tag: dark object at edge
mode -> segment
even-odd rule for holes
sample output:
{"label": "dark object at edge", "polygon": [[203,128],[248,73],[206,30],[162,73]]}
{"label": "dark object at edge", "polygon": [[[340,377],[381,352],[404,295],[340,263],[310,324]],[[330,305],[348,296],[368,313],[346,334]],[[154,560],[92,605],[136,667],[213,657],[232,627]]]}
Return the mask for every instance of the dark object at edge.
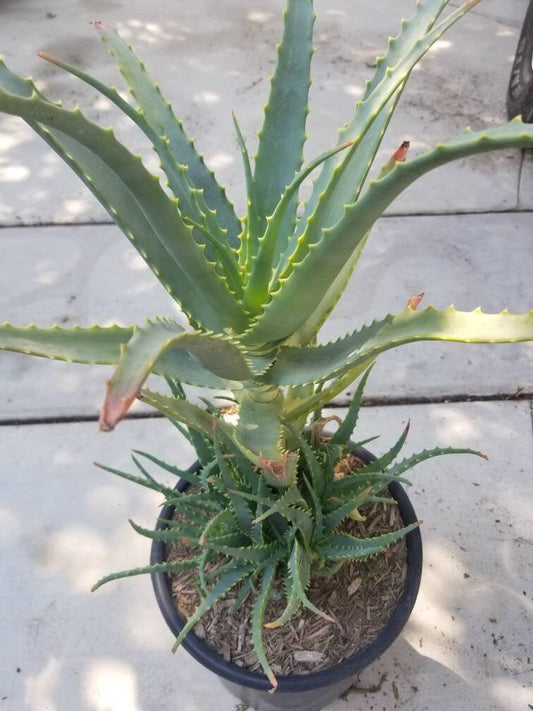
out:
{"label": "dark object at edge", "polygon": [[531,0],[523,25],[511,73],[507,96],[507,112],[510,119],[521,114],[524,122],[533,123],[533,0]]}

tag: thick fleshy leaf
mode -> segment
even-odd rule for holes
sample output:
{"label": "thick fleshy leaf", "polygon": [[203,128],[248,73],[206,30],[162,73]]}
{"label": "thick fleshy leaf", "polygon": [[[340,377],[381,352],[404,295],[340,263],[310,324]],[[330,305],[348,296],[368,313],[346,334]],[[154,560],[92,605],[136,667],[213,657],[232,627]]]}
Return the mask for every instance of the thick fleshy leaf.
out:
{"label": "thick fleshy leaf", "polygon": [[[349,242],[350,249],[340,249],[328,239],[329,233],[342,218],[343,206],[356,198],[357,187],[348,182],[354,192],[351,196],[337,195],[336,189],[355,154],[357,149],[376,117],[406,79],[412,69],[436,41],[479,0],[471,0],[433,28],[410,48],[395,66],[388,68],[379,84],[367,99],[360,104],[358,110],[358,121],[361,129],[343,162],[335,172],[296,246],[272,293],[272,298],[245,338],[251,343],[278,341],[287,338],[301,327],[319,306],[344,267],[350,262],[356,249],[377,217],[367,224],[357,226],[358,238]],[[330,291],[329,301],[336,302]],[[291,310],[287,310],[287,303],[291,303]],[[354,160],[358,170],[360,165]]]}
{"label": "thick fleshy leaf", "polygon": [[256,599],[254,605],[252,617],[252,637],[253,645],[259,661],[273,688],[277,688],[277,682],[266,656],[263,643],[263,631],[262,633],[265,609],[269,599],[275,579],[278,565],[277,561],[271,563],[264,569],[261,581],[261,585]]}
{"label": "thick fleshy leaf", "polygon": [[344,560],[365,558],[380,552],[388,546],[403,537],[412,530],[418,527],[419,523],[417,522],[392,533],[384,534],[371,538],[362,539],[356,538],[348,534],[339,533],[333,534],[324,539],[324,541],[317,545],[317,549],[323,557],[331,560]]}
{"label": "thick fleshy leaf", "polygon": [[234,474],[231,464],[227,461],[222,452],[217,438],[215,436],[214,441],[214,446],[221,477],[226,487],[228,497],[235,516],[239,524],[240,529],[250,535],[252,528],[252,513],[246,501],[238,494],[233,492],[240,490],[239,484]]}
{"label": "thick fleshy leaf", "polygon": [[[78,327],[64,328],[57,326],[49,328],[39,328],[33,325],[24,327],[7,324],[0,324],[0,350],[6,350],[63,361],[90,364],[117,365],[121,355],[121,350],[130,340],[134,333],[134,327],[123,328],[118,326],[104,327],[96,326],[85,328]],[[172,378],[178,378],[186,384],[222,390],[239,388],[241,384],[220,377],[206,368],[186,350],[174,349],[167,352],[155,363],[153,371],[159,375]]]}
{"label": "thick fleshy leaf", "polygon": [[270,281],[281,254],[285,251],[288,235],[283,227],[287,213],[293,204],[302,183],[316,168],[333,155],[347,148],[352,143],[346,142],[321,155],[304,168],[285,191],[272,216],[267,218],[267,225],[264,235],[259,238],[259,247],[258,252],[254,259],[249,280],[245,292],[245,302],[248,308],[254,309],[263,306],[267,296]]}
{"label": "thick fleshy leaf", "polygon": [[114,137],[112,130],[105,130],[87,120],[79,109],[68,111],[42,99],[35,93],[30,97],[10,93],[2,87],[0,91],[0,110],[61,133],[61,149],[70,155],[69,165],[77,162],[79,171],[87,174],[87,180],[94,188],[93,192],[125,233],[167,290],[182,306],[193,322],[197,321],[206,328],[222,332],[225,327],[243,328],[247,321],[246,315],[204,254],[203,248],[193,240],[193,228],[186,225],[179,216],[175,200],[168,197],[160,185],[158,179],[147,171],[140,158],[133,155]]}
{"label": "thick fleshy leaf", "polygon": [[58,360],[89,364],[116,364],[120,356],[121,347],[131,339],[134,331],[133,327],[124,328],[117,326],[104,327],[96,326],[85,328],[78,327],[64,328],[57,326],[49,328],[39,328],[33,325],[24,327],[14,326],[8,323],[0,324],[0,349]]}
{"label": "thick fleshy leaf", "polygon": [[[124,417],[147,377],[164,354],[170,350],[184,350],[195,360],[200,362],[204,368],[223,378],[236,381],[250,379],[252,374],[239,347],[223,337],[199,332],[188,332],[175,322],[169,319],[160,319],[156,321],[148,321],[144,327],[136,329],[130,341],[123,348],[117,368],[107,384],[107,392],[100,420],[101,429],[110,430]],[[181,373],[176,373],[177,378],[182,380]]]}
{"label": "thick fleshy leaf", "polygon": [[212,439],[214,428],[227,430],[231,434],[232,428],[218,419],[212,416],[205,410],[187,401],[181,400],[160,394],[160,393],[145,389],[141,391],[139,398],[144,402],[152,406],[168,417],[173,418],[191,428]]}
{"label": "thick fleshy leaf", "polygon": [[288,622],[302,604],[316,614],[333,623],[334,619],[316,607],[308,598],[306,592],[310,579],[310,564],[309,557],[296,538],[294,542],[288,565],[288,570],[289,574],[287,582],[288,594],[288,600],[287,605],[281,616],[276,620],[264,626],[268,628],[276,628]]}
{"label": "thick fleshy leaf", "polygon": [[227,230],[228,242],[235,250],[239,245],[238,236],[241,231],[240,223],[223,189],[217,182],[212,171],[207,168],[202,157],[196,150],[193,143],[187,135],[181,122],[177,120],[169,103],[163,97],[157,84],[153,82],[144,65],[135,55],[130,45],[122,39],[114,29],[101,23],[94,23],[109,50],[147,121],[160,136],[168,141],[168,146],[177,163],[187,167],[187,175],[196,190],[202,191],[208,207],[217,212],[217,220],[223,228]]}
{"label": "thick fleshy leaf", "polygon": [[[369,187],[356,203],[345,208],[344,217],[332,228],[324,231],[320,240],[301,262],[297,264],[281,290],[275,296],[279,306],[290,301],[303,324],[319,309],[325,294],[329,292],[332,283],[367,237],[369,230],[384,211],[402,191],[424,174],[451,161],[486,152],[511,148],[524,148],[533,147],[533,125],[522,123],[518,118],[505,125],[477,132],[467,131],[448,143],[442,144],[405,163],[397,163],[395,168],[385,176],[370,183]],[[251,342],[257,338],[264,340],[275,340],[289,334],[288,321],[281,316],[278,325],[266,328],[265,314],[245,337]],[[301,289],[305,289],[305,303],[300,303]],[[274,317],[274,299],[266,310],[273,309],[270,317]]]}
{"label": "thick fleshy leaf", "polygon": [[395,315],[390,315],[336,341],[323,345],[298,348],[282,347],[275,362],[263,379],[269,383],[279,385],[302,384],[341,375],[359,364],[374,358],[386,350],[411,342],[428,340],[470,343],[499,343],[529,341],[533,340],[533,311],[523,314],[511,314],[506,311],[496,314],[485,314],[479,309],[469,312],[461,312],[450,306],[442,311],[429,307],[421,311],[414,311],[409,308]]}
{"label": "thick fleshy leaf", "polygon": [[216,602],[226,594],[239,582],[254,571],[254,566],[250,564],[242,564],[238,568],[222,576],[189,618],[176,639],[172,651],[176,651],[179,646],[188,633],[211,607]]}
{"label": "thick fleshy leaf", "polygon": [[[309,109],[307,104],[310,84],[310,68],[312,53],[312,36],[314,17],[312,0],[288,0],[282,40],[278,50],[278,59],[275,73],[272,79],[269,99],[266,107],[264,124],[260,134],[254,177],[259,214],[263,222],[263,230],[267,219],[272,214],[285,189],[292,181],[302,162],[306,120]],[[251,248],[250,256],[256,253],[257,244]]]}
{"label": "thick fleshy leaf", "polygon": [[[372,123],[363,138],[359,141],[345,165],[345,157],[333,158],[327,161],[313,187],[313,191],[304,208],[303,217],[298,226],[295,237],[299,238],[305,229],[307,221],[315,211],[320,199],[324,199],[329,184],[334,176],[335,168],[342,162],[343,168],[335,183],[335,196],[329,196],[330,206],[333,210],[329,217],[329,227],[342,216],[343,205],[354,201],[359,194],[393,113],[409,76],[408,73],[403,82],[392,96],[376,115],[370,119]],[[403,21],[400,33],[395,38],[390,38],[385,56],[378,58],[374,75],[367,83],[361,100],[357,102],[355,114],[350,122],[339,130],[339,143],[349,140],[358,139],[365,130],[365,124],[368,120],[368,114],[359,110],[362,104],[370,99],[388,73],[401,61],[430,30],[449,0],[425,0],[416,3],[415,12],[409,20]]]}
{"label": "thick fleshy leaf", "polygon": [[350,500],[337,507],[334,511],[329,512],[324,518],[324,526],[326,530],[330,532],[334,530],[344,519],[348,517],[353,510],[358,508],[370,499],[370,495],[372,491],[373,487],[365,487],[358,496],[354,496]]}
{"label": "thick fleshy leaf", "polygon": [[133,529],[139,534],[150,539],[165,542],[174,542],[179,543],[181,539],[186,539],[194,543],[198,542],[201,532],[198,527],[174,522],[177,525],[169,525],[165,528],[158,528],[154,530],[143,528],[130,519],[129,522]]}
{"label": "thick fleshy leaf", "polygon": [[246,447],[255,452],[266,460],[277,461],[281,460],[283,456],[283,451],[281,439],[281,423],[280,419],[284,399],[282,391],[278,387],[260,386],[255,387],[249,386],[238,393],[239,405],[239,419],[237,427],[240,440]]}

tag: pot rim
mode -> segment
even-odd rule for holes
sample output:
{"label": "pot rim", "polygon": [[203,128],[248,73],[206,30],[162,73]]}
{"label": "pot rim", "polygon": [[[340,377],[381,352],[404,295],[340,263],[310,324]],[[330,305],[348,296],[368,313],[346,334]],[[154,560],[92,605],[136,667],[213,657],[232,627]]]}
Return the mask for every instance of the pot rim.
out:
{"label": "pot rim", "polygon": [[[413,609],[421,582],[422,566],[422,540],[419,528],[415,528],[405,536],[407,551],[407,572],[404,589],[393,614],[385,627],[372,642],[343,661],[320,671],[297,675],[279,676],[277,692],[298,692],[329,685],[357,674],[383,654],[399,635],[406,623]],[[221,655],[196,636],[192,630],[182,642],[182,646],[200,663],[214,673],[235,684],[263,691],[270,691],[271,685],[266,675],[251,671],[224,660]],[[167,625],[176,637],[186,623],[175,607],[170,581],[166,573],[152,573],[151,578],[157,602]],[[396,502],[405,525],[418,521],[414,509],[403,487],[397,482],[392,482],[389,486],[390,493]],[[153,540],[151,550],[150,564],[164,562],[165,543]],[[170,505],[163,508],[157,522],[156,529],[166,528],[166,524],[160,519],[171,519],[175,508]],[[365,448],[356,448],[353,452],[367,463],[376,458]],[[187,488],[188,483],[181,479],[176,488],[182,492]],[[197,462],[188,469],[192,472],[198,471],[202,466]]]}

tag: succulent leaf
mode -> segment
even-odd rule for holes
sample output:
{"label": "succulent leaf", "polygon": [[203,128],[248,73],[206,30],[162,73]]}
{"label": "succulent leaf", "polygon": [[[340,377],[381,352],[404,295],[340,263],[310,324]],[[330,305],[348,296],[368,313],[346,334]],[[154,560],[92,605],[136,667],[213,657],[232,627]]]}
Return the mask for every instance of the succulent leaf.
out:
{"label": "succulent leaf", "polygon": [[194,241],[192,231],[180,218],[175,203],[162,189],[157,178],[148,172],[140,159],[131,154],[114,136],[112,131],[104,130],[86,119],[79,109],[68,111],[46,101],[34,94],[28,99],[0,88],[0,110],[60,132],[63,146],[95,187],[95,195],[123,230],[157,277],[173,297],[180,303],[187,314],[206,328],[221,332],[227,327],[242,329],[247,321],[244,312],[206,258],[201,246]]}
{"label": "succulent leaf", "polygon": [[[339,143],[358,137],[365,129],[364,121],[368,119],[359,109],[362,103],[368,100],[377,89],[389,71],[399,63],[409,51],[413,50],[418,41],[429,32],[449,0],[429,0],[417,3],[414,15],[407,21],[402,22],[401,30],[397,37],[389,39],[386,55],[377,59],[375,75],[366,84],[364,93],[352,120],[339,130]],[[355,200],[360,192],[408,78],[408,73],[405,79],[377,114],[367,132],[355,148],[349,162],[349,170],[343,170],[338,180],[336,191],[337,219],[342,216],[342,206]],[[312,193],[304,208],[303,218],[299,223],[296,237],[302,236],[307,220],[314,213],[319,201],[331,182],[337,165],[343,160],[342,155],[338,160],[332,159],[328,160],[314,184]]]}
{"label": "succulent leaf", "polygon": [[[240,348],[223,337],[201,332],[187,332],[181,326],[171,319],[160,319],[156,321],[148,321],[143,328],[137,328],[132,337],[122,349],[118,365],[112,377],[107,384],[107,392],[100,420],[101,429],[111,430],[125,415],[147,377],[164,354],[170,350],[185,350],[193,360],[200,362],[205,369],[220,377],[237,381],[250,379],[252,375]],[[182,374],[176,373],[177,377],[182,380]]]}
{"label": "succulent leaf", "polygon": [[278,685],[265,653],[263,642],[263,631],[262,633],[265,609],[271,594],[272,588],[275,580],[278,564],[277,560],[267,565],[263,571],[260,588],[254,605],[251,624],[252,628],[252,637],[253,645],[259,661],[274,690]]}
{"label": "succulent leaf", "polygon": [[170,105],[163,97],[157,84],[152,81],[143,63],[137,58],[130,45],[122,39],[114,29],[101,23],[94,23],[117,65],[147,121],[160,136],[168,141],[168,145],[177,163],[187,167],[189,178],[195,190],[202,191],[208,207],[216,212],[218,222],[227,232],[228,244],[235,249],[239,248],[238,236],[241,231],[240,222],[236,216],[233,207],[227,198],[225,192],[217,182],[212,171],[207,168],[202,157],[196,150],[193,143],[187,135],[181,122],[177,120]]}
{"label": "succulent leaf", "polygon": [[179,561],[154,564],[148,566],[122,571],[108,575],[100,579],[91,589],[92,593],[105,584],[112,581],[123,578],[131,577],[143,574],[168,573],[173,573],[189,569],[193,569],[197,564],[197,558],[192,558]]}
{"label": "succulent leaf", "polygon": [[173,648],[174,653],[177,650],[181,643],[188,633],[211,607],[216,602],[233,588],[238,583],[254,571],[254,565],[250,564],[241,564],[240,566],[222,576],[196,609],[194,613],[188,619],[186,623],[176,639]]}
{"label": "succulent leaf", "polygon": [[391,544],[403,537],[408,533],[418,527],[419,523],[417,522],[393,532],[365,539],[356,538],[348,534],[339,533],[335,533],[325,538],[321,543],[317,544],[317,548],[323,556],[331,560],[349,560],[365,558],[376,554],[382,551]]}
{"label": "succulent leaf", "polygon": [[533,340],[533,311],[523,314],[510,314],[507,310],[497,314],[485,314],[479,309],[469,312],[458,311],[452,306],[440,311],[431,306],[421,311],[413,311],[408,308],[394,315],[390,315],[342,338],[324,345],[301,347],[281,347],[276,361],[263,378],[268,383],[277,385],[300,384],[337,377],[363,363],[375,358],[384,351],[410,342],[428,340],[461,342],[466,343],[499,343],[529,341]]}
{"label": "succulent leaf", "polygon": [[130,474],[119,469],[107,466],[100,463],[94,462],[95,466],[103,470],[140,485],[144,487],[149,488],[162,494],[167,497],[172,496],[176,493],[174,490],[158,483],[151,479],[143,478]]}
{"label": "succulent leaf", "polygon": [[[308,108],[308,95],[310,84],[310,69],[312,53],[312,31],[315,17],[312,0],[288,0],[285,16],[283,37],[278,49],[278,60],[275,73],[272,79],[269,99],[266,107],[264,124],[259,136],[259,143],[255,166],[254,179],[258,204],[257,208],[263,225],[262,232],[266,226],[266,218],[272,214],[287,186],[291,184],[301,165]],[[252,245],[250,257],[256,254],[257,245]],[[296,201],[291,208],[294,216],[296,209]],[[291,220],[284,223],[290,225]]]}
{"label": "succulent leaf", "polygon": [[330,440],[329,444],[332,445],[336,444],[347,445],[354,430],[357,422],[362,402],[364,390],[373,367],[373,363],[365,372],[359,383],[347,413],[343,422]]}

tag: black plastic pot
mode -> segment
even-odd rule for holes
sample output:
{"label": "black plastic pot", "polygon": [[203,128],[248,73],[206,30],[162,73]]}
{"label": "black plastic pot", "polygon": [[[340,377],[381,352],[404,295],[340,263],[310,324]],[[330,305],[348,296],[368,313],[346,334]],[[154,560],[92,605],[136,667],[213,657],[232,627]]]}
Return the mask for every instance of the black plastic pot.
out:
{"label": "black plastic pot", "polygon": [[[404,590],[393,615],[384,629],[370,644],[343,662],[315,673],[278,677],[278,690],[273,694],[267,693],[271,686],[266,676],[249,671],[226,661],[191,631],[183,642],[183,647],[201,664],[219,676],[230,692],[256,711],[275,711],[279,709],[290,709],[294,711],[319,711],[333,701],[351,685],[355,676],[387,650],[402,630],[413,609],[419,588],[422,570],[422,544],[420,532],[418,528],[406,535],[407,553],[407,573]],[[157,601],[163,616],[174,636],[178,635],[185,623],[183,618],[177,612],[171,592],[170,581],[166,574],[161,573],[151,575]],[[388,486],[392,497],[397,501],[400,513],[405,524],[413,523],[418,519],[405,491],[397,482]],[[163,542],[153,541],[150,563],[154,564],[164,562],[165,547]],[[359,449],[354,452],[366,462],[373,460],[373,456],[367,450]],[[162,509],[160,519],[171,519],[175,507],[169,506]],[[187,481],[181,480],[177,488],[182,492],[188,487]],[[195,471],[200,468],[197,462],[189,471]],[[165,524],[158,520],[157,528],[165,528]]]}

